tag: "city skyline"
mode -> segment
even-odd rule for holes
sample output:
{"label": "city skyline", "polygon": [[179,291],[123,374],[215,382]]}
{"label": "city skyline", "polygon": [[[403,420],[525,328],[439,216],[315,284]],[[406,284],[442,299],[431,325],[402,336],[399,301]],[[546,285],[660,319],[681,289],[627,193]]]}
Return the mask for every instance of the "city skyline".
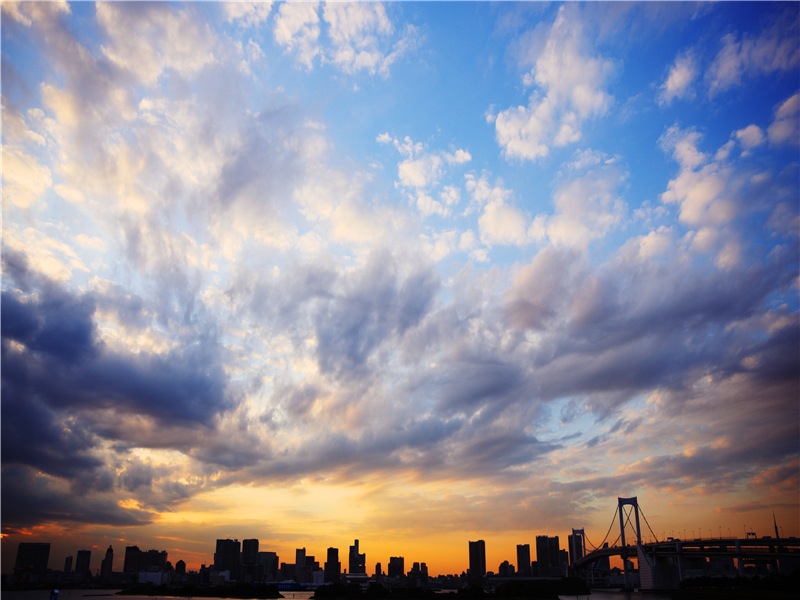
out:
{"label": "city skyline", "polygon": [[[64,563],[64,572],[72,572],[73,560],[75,565],[75,572],[90,572],[92,576],[103,578],[112,572],[133,573],[153,567],[162,572],[170,565],[173,570],[179,561],[187,570],[186,561],[179,557],[169,560],[167,550],[153,549],[144,550],[136,545],[125,545],[124,553],[110,545],[97,559],[96,564],[93,568],[92,550],[80,549],[64,555],[62,562],[60,556],[54,558],[49,556],[52,542],[22,542],[14,554],[15,572],[19,567],[21,556],[32,557],[21,562],[33,565],[34,572],[59,571],[50,562]],[[387,577],[406,576],[405,556],[391,556],[385,563],[378,560],[372,570],[365,566],[366,553],[358,553],[358,538],[351,547],[361,558],[344,565],[338,560],[338,547],[327,547],[325,563],[314,561],[316,555],[310,555],[305,547],[294,549],[295,562],[281,561],[279,553],[260,547],[257,539],[226,539],[217,539],[212,561],[200,564],[200,568],[212,568],[216,571],[234,571],[248,564],[258,563],[258,554],[274,556],[282,571],[284,563],[294,566],[305,563],[307,558],[316,564],[317,569],[327,575],[328,561],[332,561],[340,567],[335,572],[337,576],[348,574],[382,575]],[[478,579],[498,570],[486,567],[486,546],[484,540],[469,541],[469,554],[466,566],[459,572],[433,574],[438,575],[463,575],[474,570],[474,560],[479,560]],[[542,558],[537,552],[535,559],[541,564],[544,559],[547,567],[552,565],[551,547],[558,553],[560,546],[558,536],[538,535],[537,540],[545,539],[548,549]],[[531,577],[530,544],[518,544],[515,565],[519,564],[520,556],[527,557],[527,572],[522,573],[517,566],[517,574]],[[412,559],[408,561],[416,567],[424,565],[427,573],[427,562]],[[276,576],[267,581],[282,581],[281,576]],[[38,548],[47,548],[44,559]],[[519,554],[522,547],[527,547],[526,553]],[[477,548],[477,554],[473,557],[473,548]]]}
{"label": "city skyline", "polygon": [[431,573],[460,572],[467,561],[467,540],[485,540],[487,569],[515,560],[518,543],[536,547],[536,535],[559,535],[563,548],[574,527],[602,540],[620,497],[635,497],[659,537],[771,535],[774,517],[786,536],[800,536],[800,125],[800,2],[631,2],[95,3],[3,2],[2,7],[2,449],[2,569],[9,571],[18,542],[51,541],[55,557],[85,547],[98,559],[110,545],[161,548],[194,569],[207,560],[209,539],[256,539],[285,557],[306,546],[320,560],[329,546],[348,564],[347,540],[360,539],[368,570],[394,556],[426,563]]}

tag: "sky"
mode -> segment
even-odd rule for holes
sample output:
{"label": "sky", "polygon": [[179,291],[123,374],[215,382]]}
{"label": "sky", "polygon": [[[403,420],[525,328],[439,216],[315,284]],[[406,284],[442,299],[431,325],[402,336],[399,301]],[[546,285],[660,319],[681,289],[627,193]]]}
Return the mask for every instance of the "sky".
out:
{"label": "sky", "polygon": [[393,556],[427,564],[431,573],[460,573],[468,567],[468,540],[485,539],[490,571],[538,535],[565,536],[584,527],[590,546],[603,540],[621,497],[638,497],[646,538],[766,535],[800,535],[800,394],[799,249],[800,4],[794,3],[551,3],[525,2],[255,3],[20,3],[2,2],[2,570],[11,570],[19,541],[51,541],[50,568],[61,569],[64,557],[91,548],[94,569],[111,544],[121,571],[125,545],[158,549],[196,569],[212,562],[216,538],[253,538],[291,564],[297,547],[323,561],[328,546],[346,550],[358,537],[370,571]]}

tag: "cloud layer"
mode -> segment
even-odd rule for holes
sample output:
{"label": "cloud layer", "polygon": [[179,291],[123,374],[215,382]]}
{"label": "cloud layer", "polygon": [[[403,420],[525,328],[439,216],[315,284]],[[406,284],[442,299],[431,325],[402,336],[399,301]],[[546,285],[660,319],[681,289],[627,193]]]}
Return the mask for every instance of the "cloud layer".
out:
{"label": "cloud layer", "polygon": [[[672,30],[655,8],[538,7],[519,21],[507,18],[511,6],[477,7],[476,30],[491,17],[495,27],[458,88],[464,107],[439,105],[425,95],[454,84],[446,42],[455,44],[437,11],[467,11],[466,7],[365,4],[75,4],[3,2],[3,65],[2,513],[4,545],[24,539],[125,540],[176,538],[169,554],[206,563],[197,530],[213,522],[220,536],[260,537],[285,552],[323,530],[364,538],[391,529],[409,547],[428,536],[496,535],[504,541],[583,526],[601,536],[617,495],[637,495],[665,529],[720,514],[731,527],[777,503],[786,522],[797,513],[800,334],[798,315],[798,68],[796,7],[712,7],[697,17],[706,37],[683,35],[656,53]],[[281,527],[252,524],[252,507],[260,502],[280,517]],[[422,557],[437,571],[458,570],[463,557],[442,551],[442,558]],[[657,68],[638,69],[637,57],[648,52]]]}

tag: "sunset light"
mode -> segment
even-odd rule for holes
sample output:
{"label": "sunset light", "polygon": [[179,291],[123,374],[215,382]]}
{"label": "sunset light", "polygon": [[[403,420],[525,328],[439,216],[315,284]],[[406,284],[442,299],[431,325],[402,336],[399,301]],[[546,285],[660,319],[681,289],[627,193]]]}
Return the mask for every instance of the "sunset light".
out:
{"label": "sunset light", "polygon": [[12,2],[2,1],[2,574],[13,573],[20,542],[50,543],[49,570],[59,570],[87,549],[93,575],[112,546],[112,572],[122,571],[126,547],[160,551],[192,572],[213,565],[216,540],[258,540],[258,549],[293,565],[298,548],[322,564],[333,547],[346,569],[349,546],[358,540],[370,575],[393,556],[424,563],[431,575],[461,574],[469,568],[469,541],[484,540],[487,571],[517,561],[517,545],[530,544],[536,562],[536,536],[558,536],[563,551],[573,529],[583,529],[590,546],[603,541],[623,499],[637,497],[645,539],[800,537],[800,45],[800,5],[796,2],[230,2]]}

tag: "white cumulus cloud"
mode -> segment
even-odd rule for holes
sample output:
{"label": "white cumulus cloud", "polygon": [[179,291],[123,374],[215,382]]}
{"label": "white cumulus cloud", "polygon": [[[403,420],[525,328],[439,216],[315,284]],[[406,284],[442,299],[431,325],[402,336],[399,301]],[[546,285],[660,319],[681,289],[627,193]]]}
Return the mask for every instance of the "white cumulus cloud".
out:
{"label": "white cumulus cloud", "polygon": [[551,146],[563,146],[578,141],[582,134],[582,124],[586,119],[604,114],[612,104],[613,98],[603,89],[613,70],[612,61],[591,54],[585,47],[585,39],[580,21],[570,6],[562,6],[549,32],[543,48],[536,59],[533,69],[523,78],[526,83],[535,84],[537,88],[531,95],[527,106],[510,107],[490,117],[495,123],[497,140],[508,158],[534,160],[547,155]]}

